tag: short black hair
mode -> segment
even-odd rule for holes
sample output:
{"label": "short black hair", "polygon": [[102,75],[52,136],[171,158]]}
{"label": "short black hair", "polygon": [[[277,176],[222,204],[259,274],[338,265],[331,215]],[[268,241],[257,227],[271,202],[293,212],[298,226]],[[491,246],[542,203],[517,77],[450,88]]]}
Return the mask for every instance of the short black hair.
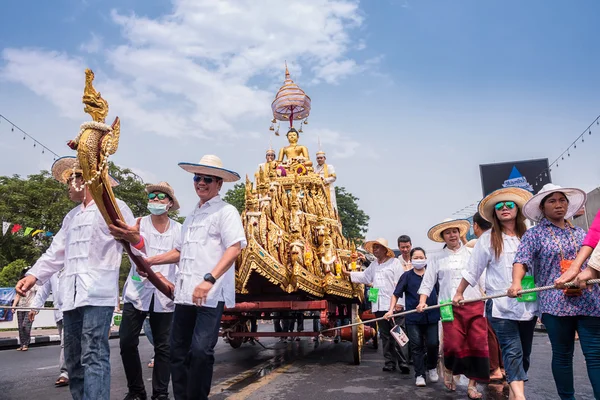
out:
{"label": "short black hair", "polygon": [[427,258],[426,252],[423,248],[419,247],[414,247],[410,252],[411,259],[414,253],[414,252],[419,251],[423,252],[423,253]]}
{"label": "short black hair", "polygon": [[482,230],[486,231],[492,228],[492,223],[486,220],[481,216],[479,212],[476,212],[473,216],[473,222],[477,224]]}
{"label": "short black hair", "polygon": [[400,237],[399,235],[397,242],[400,243],[411,243],[412,245],[411,238],[407,235],[401,235]]}

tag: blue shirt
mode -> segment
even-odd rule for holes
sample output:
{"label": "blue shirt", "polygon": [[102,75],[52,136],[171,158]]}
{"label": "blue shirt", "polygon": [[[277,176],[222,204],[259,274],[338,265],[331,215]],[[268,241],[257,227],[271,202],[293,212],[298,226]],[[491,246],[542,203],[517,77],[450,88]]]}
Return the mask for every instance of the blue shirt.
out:
{"label": "blue shirt", "polygon": [[[417,292],[421,284],[423,277],[415,273],[413,269],[404,273],[399,280],[393,294],[398,298],[406,296],[405,299],[406,311],[416,309],[417,305],[419,304],[420,296]],[[437,323],[440,319],[440,313],[439,309],[436,309],[428,311],[421,313],[413,313],[405,316],[405,322],[408,324],[426,324]],[[426,303],[429,306],[437,305],[438,301],[438,296],[439,284],[436,283]]]}

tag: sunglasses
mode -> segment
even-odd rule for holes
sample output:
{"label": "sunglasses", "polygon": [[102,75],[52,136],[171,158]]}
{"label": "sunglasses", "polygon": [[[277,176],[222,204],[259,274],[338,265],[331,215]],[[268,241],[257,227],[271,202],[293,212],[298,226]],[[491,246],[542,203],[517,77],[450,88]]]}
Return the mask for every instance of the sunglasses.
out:
{"label": "sunglasses", "polygon": [[168,196],[164,193],[159,193],[157,194],[153,193],[149,193],[148,195],[148,199],[151,200],[158,198],[158,200],[163,200]]}
{"label": "sunglasses", "polygon": [[511,201],[508,201],[504,202],[500,202],[495,205],[495,209],[498,211],[502,209],[505,205],[508,209],[514,209],[516,205],[515,202]]}
{"label": "sunglasses", "polygon": [[206,184],[210,184],[217,179],[216,177],[199,175],[194,175],[194,177],[193,179],[195,183],[198,183],[202,181],[203,180]]}

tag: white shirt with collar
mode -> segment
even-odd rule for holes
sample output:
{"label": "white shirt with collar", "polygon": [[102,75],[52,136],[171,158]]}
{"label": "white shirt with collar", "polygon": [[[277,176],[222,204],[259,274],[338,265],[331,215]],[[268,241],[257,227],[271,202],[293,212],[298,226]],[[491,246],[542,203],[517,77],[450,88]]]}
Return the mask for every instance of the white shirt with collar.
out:
{"label": "white shirt with collar", "polygon": [[[62,227],[54,238],[50,247],[38,260],[27,275],[33,275],[43,284],[54,274],[64,267],[60,280],[60,290],[63,312],[86,306],[108,306],[115,307],[118,301],[119,273],[123,251],[123,247],[110,233],[107,225],[96,204],[92,201],[85,207],[79,204],[65,216]],[[129,207],[122,201],[117,198],[117,204],[127,225],[135,225],[135,220]]]}
{"label": "white shirt with collar", "polygon": [[[445,248],[439,253],[429,258],[426,271],[419,289],[418,294],[430,295],[435,283],[439,281],[439,287],[438,302],[447,301],[452,300],[462,279],[462,271],[467,268],[471,252],[470,248],[461,245],[459,249],[455,251]],[[464,293],[465,300],[480,298],[482,293],[479,285],[467,287]]]}
{"label": "white shirt with collar", "polygon": [[[174,312],[174,302],[157,289],[148,279],[140,276],[137,272],[134,263],[133,263],[123,289],[123,299],[124,303],[131,303],[137,310],[144,311],[152,311],[160,313],[170,312]],[[152,222],[151,214],[142,218],[140,224],[140,233],[143,237],[145,243],[144,256],[147,257],[165,253],[173,249],[180,240],[182,226],[179,222],[169,219],[169,225],[166,231],[162,233],[157,231]],[[152,268],[153,272],[159,272],[170,282],[175,282],[177,274],[177,264],[153,265]],[[150,310],[150,304],[154,294],[154,301],[153,310]]]}
{"label": "white shirt with collar", "polygon": [[[180,239],[174,247],[180,251],[179,271],[175,286],[175,304],[193,305],[192,296],[195,287],[201,283],[205,274],[210,273],[222,257],[226,249],[241,242],[241,248],[245,248],[247,243],[240,215],[235,207],[222,200],[219,195],[202,204],[198,203],[194,210],[186,219],[183,225]],[[232,265],[216,282],[209,292],[206,302],[201,305],[212,308],[216,308],[219,302],[225,302],[225,307],[233,307],[235,303],[235,265]]]}
{"label": "white shirt with collar", "polygon": [[[359,272],[350,272],[351,281],[355,283],[372,284],[374,288],[379,289],[377,302],[372,302],[372,312],[383,311],[388,311],[393,293],[400,278],[405,271],[397,258],[393,257],[380,264],[377,260],[373,261],[365,271]],[[404,298],[398,300],[398,304],[404,306]]]}
{"label": "white shirt with collar", "polygon": [[[496,258],[491,242],[491,231],[486,231],[479,239],[474,248],[467,268],[461,272],[463,277],[472,286],[477,285],[485,271],[486,275],[485,282],[486,295],[504,294],[512,283],[512,277],[513,263],[520,241],[519,237],[502,234],[503,242],[503,250],[499,258]],[[529,321],[536,315],[538,308],[538,302],[519,302],[513,298],[504,297],[493,299],[492,317],[497,318],[521,321]]]}

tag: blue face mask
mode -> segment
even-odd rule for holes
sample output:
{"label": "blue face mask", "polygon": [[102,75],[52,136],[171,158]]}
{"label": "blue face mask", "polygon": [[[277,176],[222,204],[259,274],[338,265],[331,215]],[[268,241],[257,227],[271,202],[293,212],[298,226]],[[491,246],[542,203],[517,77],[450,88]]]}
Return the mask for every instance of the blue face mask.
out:
{"label": "blue face mask", "polygon": [[166,204],[150,202],[151,203],[148,203],[147,207],[151,214],[156,215],[161,215],[167,212],[167,208],[168,204]]}

